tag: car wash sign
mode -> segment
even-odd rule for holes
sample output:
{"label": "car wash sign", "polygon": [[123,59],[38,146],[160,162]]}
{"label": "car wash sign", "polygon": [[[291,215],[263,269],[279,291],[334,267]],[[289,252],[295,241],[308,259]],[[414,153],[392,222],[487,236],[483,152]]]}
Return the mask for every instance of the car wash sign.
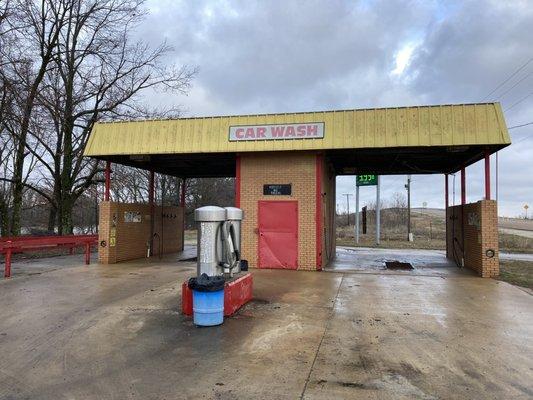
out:
{"label": "car wash sign", "polygon": [[230,126],[229,131],[229,141],[247,141],[270,140],[310,139],[320,139],[324,138],[324,122],[312,122],[310,123],[276,124],[266,125],[248,125]]}

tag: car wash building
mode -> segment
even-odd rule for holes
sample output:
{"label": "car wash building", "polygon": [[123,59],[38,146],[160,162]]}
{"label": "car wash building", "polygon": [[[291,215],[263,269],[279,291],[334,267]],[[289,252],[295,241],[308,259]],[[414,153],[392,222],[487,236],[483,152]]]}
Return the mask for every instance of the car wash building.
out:
{"label": "car wash building", "polygon": [[[153,196],[148,204],[122,204],[109,201],[109,186],[113,179],[110,166],[117,163],[182,178],[235,177],[235,206],[245,211],[242,232],[242,258],[247,259],[251,267],[320,270],[335,256],[335,180],[337,175],[359,175],[440,174],[444,176],[447,235],[447,255],[484,276],[498,275],[498,240],[496,203],[490,197],[490,155],[511,143],[500,105],[496,103],[483,103],[258,115],[246,115],[100,123],[94,126],[84,155],[107,161],[106,200],[100,205],[100,262],[107,263],[142,257],[149,252],[173,252],[183,249],[183,193],[181,206],[161,210],[153,205]],[[467,187],[466,166],[485,159],[485,197],[467,204]],[[457,172],[461,174],[461,204],[451,207],[448,198],[448,175]],[[153,246],[155,236],[160,246]]]}

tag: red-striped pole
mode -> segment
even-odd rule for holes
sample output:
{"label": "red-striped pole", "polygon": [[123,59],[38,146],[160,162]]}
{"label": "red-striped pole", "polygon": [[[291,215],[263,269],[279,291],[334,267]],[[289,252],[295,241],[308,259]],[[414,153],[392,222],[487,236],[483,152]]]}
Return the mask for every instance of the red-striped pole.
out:
{"label": "red-striped pole", "polygon": [[111,163],[110,161],[106,161],[105,176],[105,189],[104,200],[109,202],[110,198],[110,194],[111,174]]}
{"label": "red-striped pole", "polygon": [[464,166],[461,170],[461,204],[464,205],[466,204],[466,172]]}
{"label": "red-striped pole", "polygon": [[485,153],[485,198],[486,200],[490,200],[491,196],[490,179],[490,154],[488,150],[486,150]]}
{"label": "red-striped pole", "polygon": [[155,228],[154,230],[155,208],[154,204],[155,194],[155,175],[154,171],[150,171],[149,182],[149,190],[148,197],[150,212],[150,236],[149,245],[150,243],[149,256],[153,256],[154,252],[153,251],[153,240],[154,234]]}

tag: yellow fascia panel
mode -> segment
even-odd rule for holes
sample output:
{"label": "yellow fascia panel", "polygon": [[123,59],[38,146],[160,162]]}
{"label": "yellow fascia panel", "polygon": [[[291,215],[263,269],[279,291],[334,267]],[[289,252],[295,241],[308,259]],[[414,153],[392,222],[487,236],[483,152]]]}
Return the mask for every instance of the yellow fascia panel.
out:
{"label": "yellow fascia panel", "polygon": [[[403,147],[479,145],[510,145],[510,138],[499,103],[444,105],[299,113],[189,118],[169,120],[150,120],[102,123],[94,124],[84,155],[89,156],[165,154],[174,153],[202,153],[313,150]],[[229,141],[229,127],[240,125],[253,126],[312,122],[324,122],[324,137],[320,139],[265,140],[249,141]]]}

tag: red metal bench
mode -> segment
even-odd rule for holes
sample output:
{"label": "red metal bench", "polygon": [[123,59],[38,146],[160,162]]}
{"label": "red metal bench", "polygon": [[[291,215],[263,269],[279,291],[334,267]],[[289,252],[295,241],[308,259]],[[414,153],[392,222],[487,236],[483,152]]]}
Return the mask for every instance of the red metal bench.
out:
{"label": "red metal bench", "polygon": [[11,276],[11,258],[12,254],[54,249],[57,248],[68,248],[72,255],[74,247],[85,247],[85,264],[90,264],[90,258],[91,246],[96,246],[98,241],[98,235],[65,235],[63,236],[49,236],[37,237],[27,236],[0,238],[0,254],[4,254],[5,262],[4,273],[4,277],[7,278]]}

